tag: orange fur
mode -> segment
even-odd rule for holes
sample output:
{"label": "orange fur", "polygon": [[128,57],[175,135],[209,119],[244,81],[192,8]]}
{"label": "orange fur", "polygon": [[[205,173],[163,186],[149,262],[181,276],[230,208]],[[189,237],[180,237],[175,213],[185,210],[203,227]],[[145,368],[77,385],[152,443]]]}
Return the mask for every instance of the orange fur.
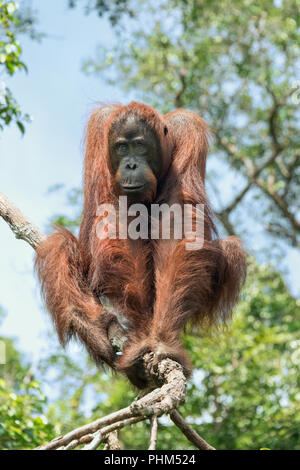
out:
{"label": "orange fur", "polygon": [[[103,106],[94,111],[87,127],[84,184],[84,200],[83,217],[78,241],[68,230],[60,230],[49,237],[38,247],[36,264],[48,308],[52,315],[62,342],[74,334],[86,344],[88,350],[97,362],[103,361],[126,374],[131,381],[140,388],[148,386],[141,359],[145,351],[152,351],[157,361],[164,357],[170,357],[182,363],[186,375],[190,375],[191,365],[187,355],[181,346],[180,333],[188,321],[198,324],[216,324],[229,318],[245,278],[246,270],[245,254],[238,239],[234,237],[222,240],[218,238],[204,184],[209,132],[206,123],[194,113],[179,109],[163,117],[152,108],[140,103],[133,102],[126,106],[119,105]],[[96,227],[100,219],[96,212],[99,204],[112,204],[117,208],[118,202],[117,177],[113,175],[109,160],[108,137],[111,128],[132,114],[150,126],[159,139],[163,169],[161,176],[158,181],[153,181],[152,202],[158,204],[190,204],[195,208],[196,204],[204,204],[204,243],[201,249],[188,252],[185,247],[187,240],[136,240],[110,239],[100,240],[96,235]],[[122,355],[117,362],[107,337],[109,323],[118,319],[125,328],[129,338]],[[113,314],[100,304],[103,297],[110,300]]]}
{"label": "orange fur", "polygon": [[237,300],[246,275],[246,257],[238,239],[234,236],[224,240],[218,240],[212,214],[204,185],[209,132],[206,123],[194,113],[183,110],[178,110],[165,116],[166,123],[175,140],[172,164],[156,202],[172,204],[204,204],[204,243],[203,248],[192,252],[185,249],[186,240],[158,240],[153,248],[156,300],[154,305],[152,321],[147,325],[147,329],[132,336],[130,344],[119,361],[118,367],[128,375],[133,383],[140,387],[145,387],[148,381],[140,366],[140,359],[145,351],[153,351],[156,355],[156,360],[166,357],[171,357],[182,364],[187,376],[191,371],[191,364],[180,343],[180,334],[188,321],[198,325],[212,325],[228,319]]}

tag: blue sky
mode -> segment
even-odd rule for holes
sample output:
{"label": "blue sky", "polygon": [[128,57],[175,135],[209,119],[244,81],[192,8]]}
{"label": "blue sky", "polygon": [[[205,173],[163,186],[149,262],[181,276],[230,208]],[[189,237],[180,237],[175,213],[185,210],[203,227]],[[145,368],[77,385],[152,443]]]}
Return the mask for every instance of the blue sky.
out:
{"label": "blue sky", "polygon": [[[23,139],[15,126],[7,129],[0,136],[0,190],[13,202],[38,226],[44,230],[51,216],[55,213],[67,213],[71,210],[66,205],[65,192],[47,193],[48,188],[58,183],[63,183],[69,188],[82,185],[82,138],[84,126],[90,110],[94,107],[96,102],[129,101],[121,89],[108,86],[98,78],[85,76],[80,69],[81,59],[94,54],[96,44],[110,45],[115,39],[108,20],[99,19],[96,15],[85,16],[80,8],[76,10],[66,9],[67,0],[39,1],[35,0],[33,3],[38,11],[41,30],[49,35],[40,44],[23,37],[23,59],[29,70],[28,74],[20,73],[8,81],[8,85],[12,90],[23,110],[33,116],[33,122],[28,126]],[[49,328],[50,322],[48,316],[43,310],[37,283],[33,273],[33,250],[25,242],[16,240],[7,225],[0,219],[0,265],[0,304],[7,314],[1,329],[1,334],[17,337],[20,348],[31,356],[32,361],[37,360],[45,342],[44,334]],[[294,291],[300,291],[296,284],[300,259],[295,250],[289,250],[286,261],[291,273],[289,278]]]}

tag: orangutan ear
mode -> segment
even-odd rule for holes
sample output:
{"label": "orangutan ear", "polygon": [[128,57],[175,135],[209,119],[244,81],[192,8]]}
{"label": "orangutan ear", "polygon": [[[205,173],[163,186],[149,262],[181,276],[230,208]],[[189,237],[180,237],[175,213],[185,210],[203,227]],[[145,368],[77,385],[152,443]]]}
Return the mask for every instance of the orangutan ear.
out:
{"label": "orangutan ear", "polygon": [[168,133],[168,129],[166,125],[164,128],[164,135],[166,136]]}

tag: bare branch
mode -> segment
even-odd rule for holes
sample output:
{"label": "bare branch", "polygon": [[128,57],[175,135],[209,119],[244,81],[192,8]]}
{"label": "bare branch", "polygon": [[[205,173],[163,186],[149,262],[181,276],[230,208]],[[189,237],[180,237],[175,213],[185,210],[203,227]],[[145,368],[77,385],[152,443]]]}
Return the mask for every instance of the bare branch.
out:
{"label": "bare branch", "polygon": [[186,79],[187,71],[186,69],[182,69],[179,73],[179,78],[181,85],[181,86],[178,92],[175,97],[175,102],[176,108],[180,108],[182,105],[182,97],[185,91],[186,85]]}
{"label": "bare branch", "polygon": [[245,187],[234,199],[229,205],[220,212],[220,214],[226,213],[230,214],[231,212],[239,203],[247,193],[256,179],[261,173],[262,171],[275,161],[280,152],[276,150],[270,156],[262,165],[258,167],[254,167],[253,163],[248,160],[244,162],[247,169],[247,176],[249,181]]}
{"label": "bare branch", "polygon": [[35,249],[40,242],[45,239],[45,236],[32,224],[24,217],[20,210],[15,207],[1,192],[0,195],[0,215],[8,224],[13,232],[14,232],[17,239],[22,239],[31,245]]}
{"label": "bare branch", "polygon": [[215,450],[215,448],[211,446],[186,422],[182,417],[177,410],[172,410],[170,414],[171,419],[174,423],[182,432],[187,438],[187,439],[195,445],[198,449],[203,450]]}
{"label": "bare branch", "polygon": [[[247,173],[248,182],[242,191],[241,190],[229,205],[217,214],[218,217],[230,235],[234,235],[234,230],[229,220],[229,215],[241,201],[248,192],[253,184],[265,168],[274,163],[281,152],[283,148],[278,139],[277,119],[280,108],[285,104],[278,101],[272,89],[267,89],[273,100],[273,105],[271,109],[268,121],[269,127],[269,133],[272,141],[273,147],[272,153],[261,166],[256,167],[252,161],[246,158],[243,159]],[[231,158],[235,158],[237,151],[236,147],[228,142],[224,137],[221,137],[219,129],[214,129],[217,141],[223,149]]]}
{"label": "bare branch", "polygon": [[148,450],[155,450],[156,448],[157,441],[158,425],[158,420],[157,416],[152,416],[150,422],[150,441],[149,445]]}
{"label": "bare branch", "polygon": [[93,438],[91,442],[84,447],[83,450],[97,450],[97,449],[101,443],[103,439],[103,437],[101,431],[99,431],[95,433]]}
{"label": "bare branch", "polygon": [[[96,437],[94,434],[101,430],[101,434],[102,438],[109,433],[126,425],[134,423],[148,418],[153,415],[159,416],[172,410],[184,401],[186,385],[186,379],[183,373],[182,366],[176,362],[169,359],[163,359],[157,366],[157,379],[165,384],[160,388],[158,388],[141,398],[133,402],[130,406],[74,430],[64,436],[59,437],[46,444],[38,447],[37,450],[52,450],[60,448],[66,448],[71,442],[74,448],[83,443],[82,438],[87,442],[86,437],[88,434],[91,441]],[[145,361],[149,360],[146,354]]]}
{"label": "bare branch", "polygon": [[285,186],[283,196],[284,198],[287,195],[293,178],[295,169],[296,169],[299,164],[300,158],[300,153],[296,152],[291,158],[291,159],[288,165],[283,170],[283,166],[279,167],[279,169],[282,175],[284,170],[286,171],[285,178]]}
{"label": "bare branch", "polygon": [[273,201],[280,210],[284,216],[288,219],[292,226],[295,231],[300,232],[300,224],[293,213],[289,209],[288,204],[285,199],[278,194],[275,190],[273,186],[265,184],[264,181],[259,178],[255,178],[255,183],[269,198],[273,200]]}
{"label": "bare branch", "polygon": [[93,434],[105,426],[116,423],[121,421],[124,422],[133,416],[131,411],[130,406],[106,416],[97,420],[93,422],[76,429],[63,436],[58,437],[48,443],[38,447],[37,450],[51,450],[56,449],[63,446],[66,446],[73,441],[77,441],[84,436],[88,435]]}
{"label": "bare branch", "polygon": [[230,212],[229,214],[225,209],[224,211],[216,212],[215,213],[218,218],[222,223],[228,234],[229,235],[236,235],[235,229],[234,228],[229,219]]}
{"label": "bare branch", "polygon": [[[113,424],[105,427],[101,429],[102,438],[101,442],[107,442],[109,435],[128,425],[134,424],[147,418],[143,417],[133,417],[135,418],[130,418]],[[50,450],[70,450],[74,449],[80,445],[89,443],[93,440],[96,435],[98,431],[95,433],[88,433],[77,439],[72,440],[70,443],[64,446],[54,447]],[[35,450],[44,450],[42,445]],[[50,443],[53,443],[57,440],[55,439]],[[92,426],[95,423],[90,423]]]}
{"label": "bare branch", "polygon": [[118,437],[118,433],[119,432],[115,431],[108,434],[106,440],[106,444],[104,448],[104,450],[121,450],[121,446]]}
{"label": "bare branch", "polygon": [[283,227],[278,224],[273,223],[269,223],[268,225],[267,223],[266,229],[271,233],[273,233],[282,237],[290,240],[292,246],[299,248],[300,246],[300,245],[294,233],[290,232]]}

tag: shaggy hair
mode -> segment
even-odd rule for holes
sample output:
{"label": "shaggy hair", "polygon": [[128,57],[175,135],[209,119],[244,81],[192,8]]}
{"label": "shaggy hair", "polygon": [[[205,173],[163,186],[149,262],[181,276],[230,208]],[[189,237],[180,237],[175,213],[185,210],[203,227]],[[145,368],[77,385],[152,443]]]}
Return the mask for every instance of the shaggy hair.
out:
{"label": "shaggy hair", "polygon": [[[78,239],[65,229],[59,229],[38,246],[36,257],[36,266],[47,307],[52,316],[60,339],[63,344],[74,335],[84,343],[97,364],[104,362],[121,371],[138,387],[143,388],[148,384],[141,361],[144,352],[152,351],[158,360],[167,356],[181,363],[187,376],[191,373],[191,364],[180,342],[180,334],[188,321],[198,325],[213,325],[229,319],[246,276],[246,257],[239,240],[235,237],[219,240],[213,220],[213,216],[204,186],[209,133],[206,123],[194,113],[180,109],[163,116],[153,108],[140,103],[133,102],[126,106],[119,105],[103,106],[93,112],[87,126],[84,183],[84,199],[83,216]],[[110,162],[108,140],[110,130],[128,117],[132,116],[150,128],[158,139],[162,161],[161,177],[155,183],[155,197],[151,202],[157,204],[192,204],[193,221],[196,213],[196,204],[204,204],[204,243],[201,249],[190,251],[186,250],[187,239],[150,240],[98,239],[95,229],[100,220],[96,213],[99,204],[112,204],[117,208],[118,200],[115,181]],[[122,356],[116,356],[107,337],[107,331],[111,321],[118,321],[125,327],[128,338]]]}

